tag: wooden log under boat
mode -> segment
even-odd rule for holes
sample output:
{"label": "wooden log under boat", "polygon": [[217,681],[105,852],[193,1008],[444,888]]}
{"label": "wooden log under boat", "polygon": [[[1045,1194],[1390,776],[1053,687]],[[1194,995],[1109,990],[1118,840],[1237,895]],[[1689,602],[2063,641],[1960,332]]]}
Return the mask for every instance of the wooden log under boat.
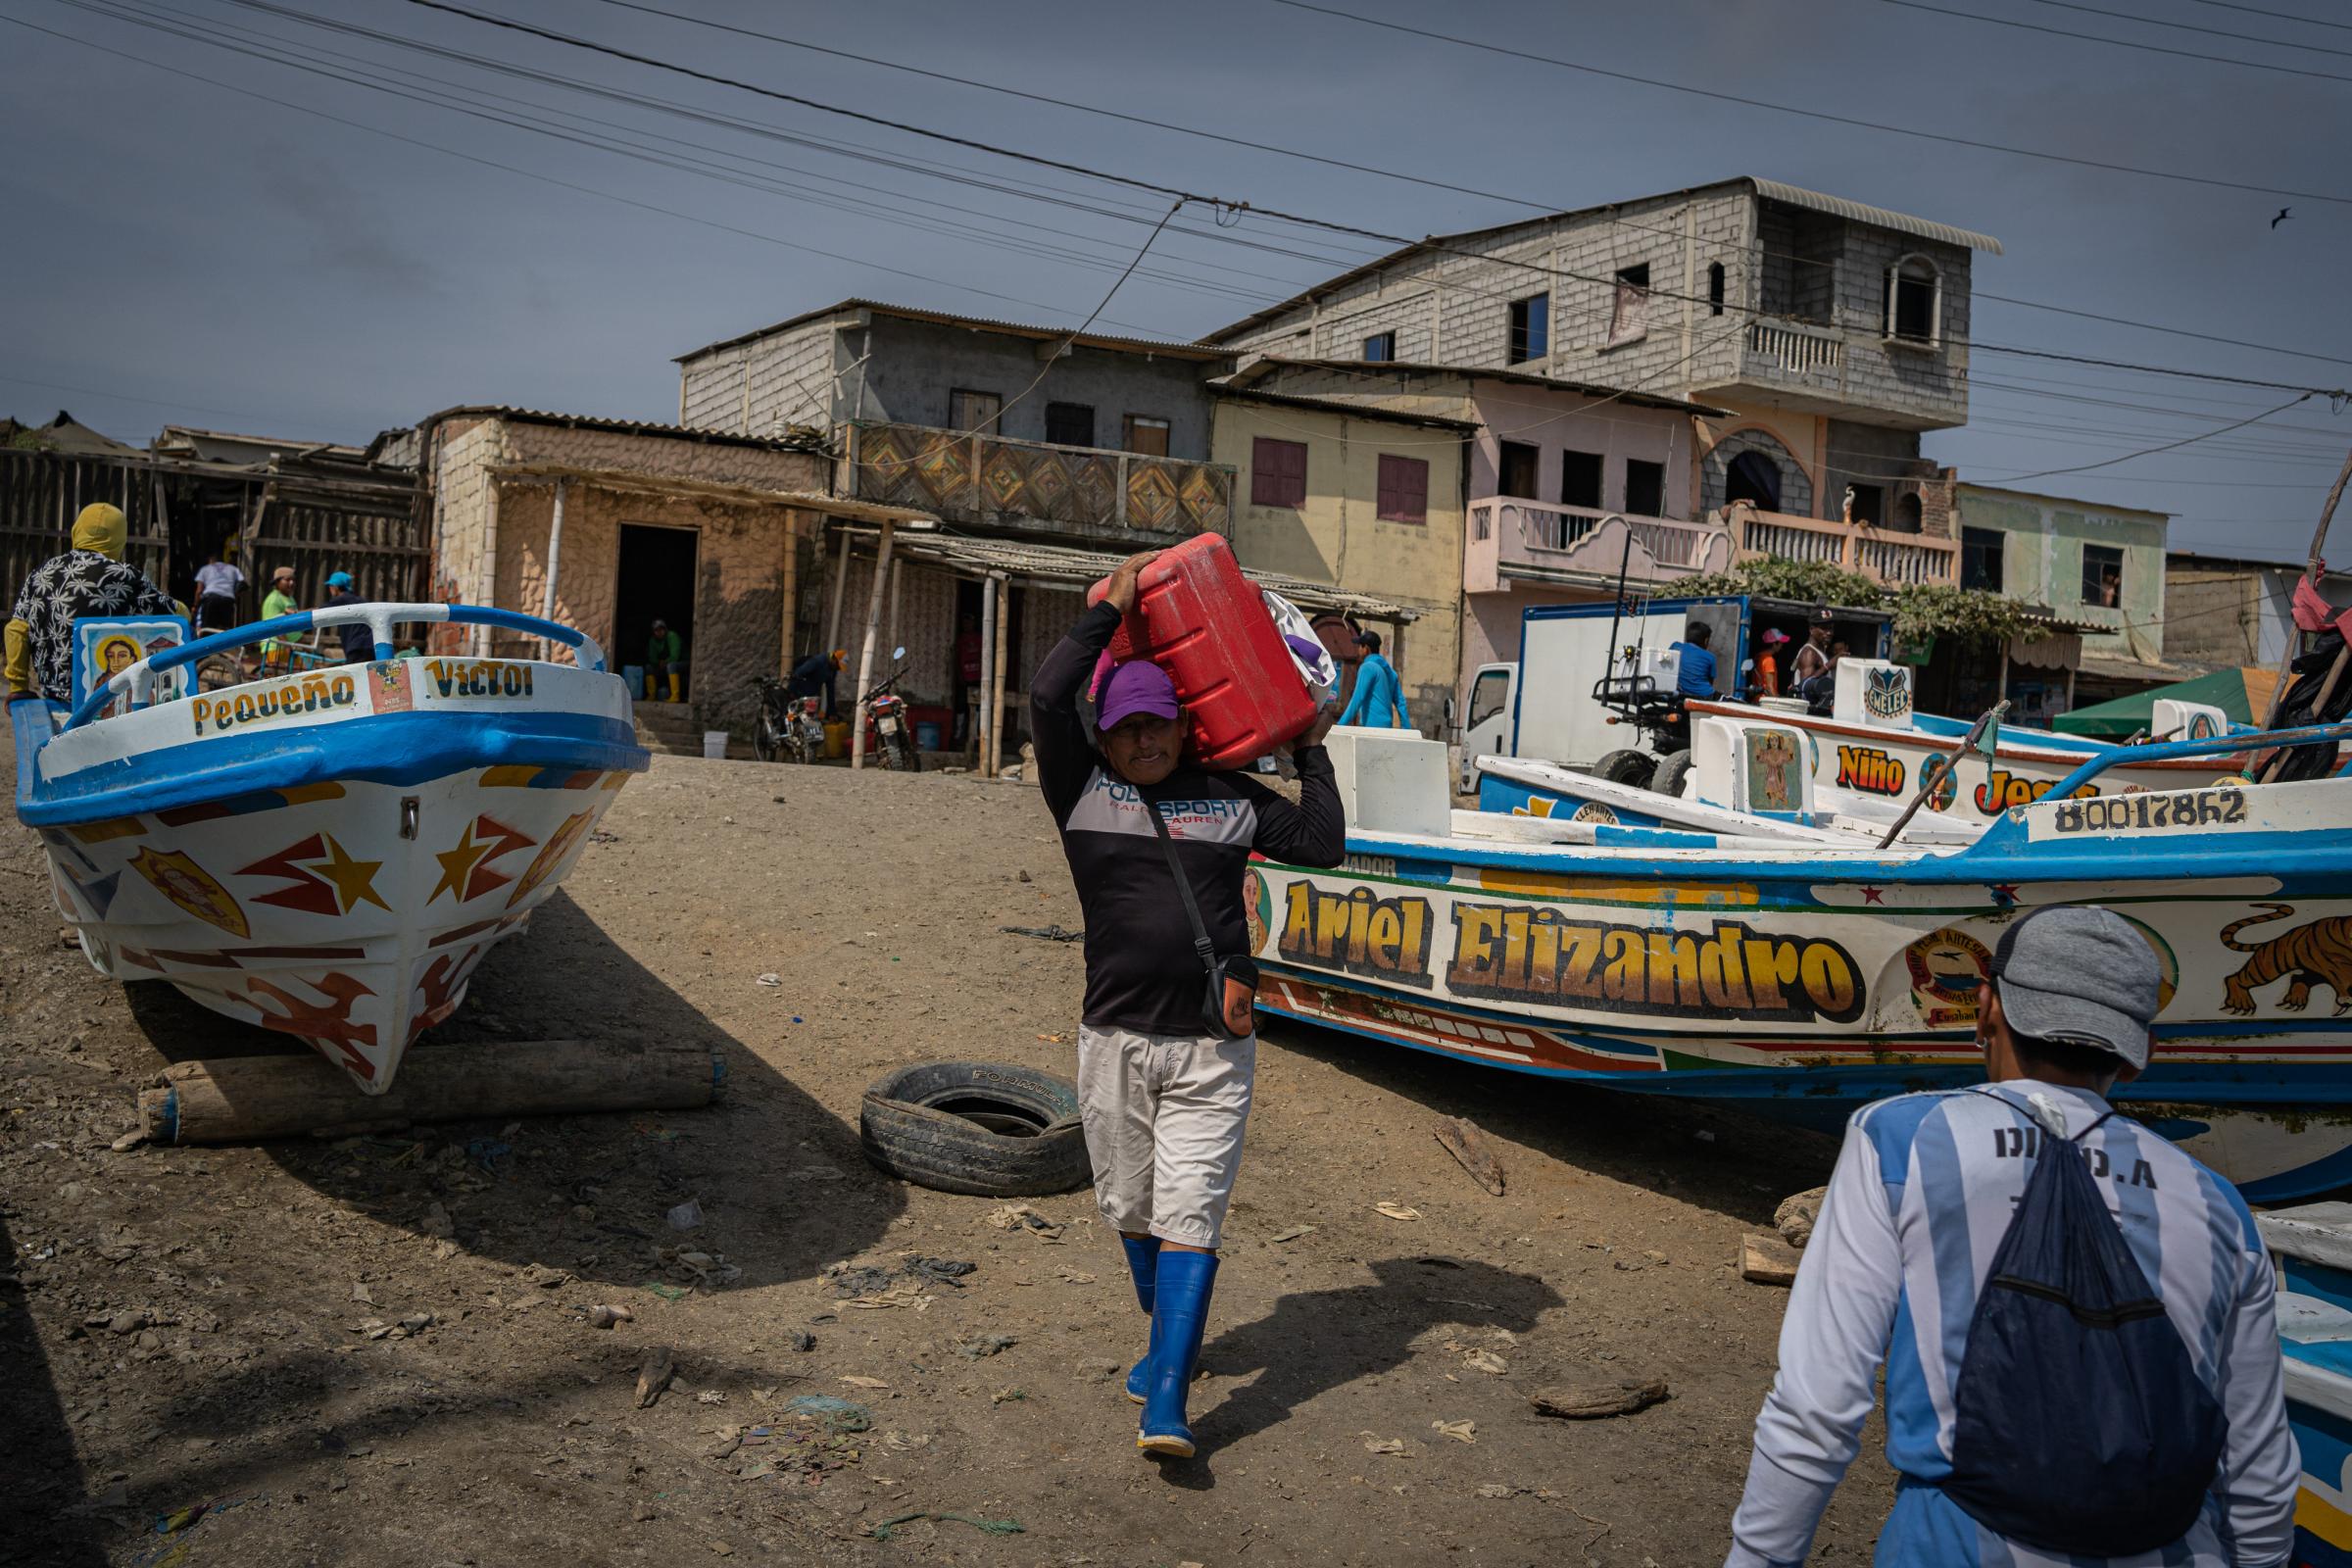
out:
{"label": "wooden log under boat", "polygon": [[686,1109],[709,1104],[724,1067],[708,1047],[652,1046],[607,1041],[554,1040],[423,1046],[410,1052],[400,1079],[382,1095],[355,1102],[344,1074],[318,1054],[288,1054],[184,1061],[167,1068],[161,1086],[140,1091],[140,1124],[150,1142],[217,1145],[319,1134],[346,1135],[419,1123],[532,1114]]}

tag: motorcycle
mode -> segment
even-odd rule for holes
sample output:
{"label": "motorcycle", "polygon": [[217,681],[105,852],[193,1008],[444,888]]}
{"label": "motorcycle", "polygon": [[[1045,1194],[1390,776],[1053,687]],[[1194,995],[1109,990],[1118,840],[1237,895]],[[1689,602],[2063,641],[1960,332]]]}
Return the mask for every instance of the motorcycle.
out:
{"label": "motorcycle", "polygon": [[[919,772],[920,760],[906,700],[894,689],[906,670],[905,662],[897,662],[891,673],[867,693],[859,705],[871,718],[878,742],[877,760],[883,768]],[[906,650],[902,646],[893,651],[893,661],[903,661]]]}
{"label": "motorcycle", "polygon": [[773,676],[759,676],[750,681],[760,696],[760,710],[755,725],[753,744],[756,756],[762,760],[812,763],[823,758],[825,743],[821,698],[813,695],[794,698],[788,694],[785,682]]}

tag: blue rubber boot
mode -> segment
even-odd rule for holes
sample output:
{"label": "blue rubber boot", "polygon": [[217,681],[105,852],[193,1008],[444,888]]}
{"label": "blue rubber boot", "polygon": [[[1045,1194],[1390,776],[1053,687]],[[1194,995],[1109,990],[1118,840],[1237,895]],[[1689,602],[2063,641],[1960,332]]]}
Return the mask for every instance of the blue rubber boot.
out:
{"label": "blue rubber boot", "polygon": [[[1154,1237],[1136,1239],[1122,1235],[1121,1239],[1140,1305],[1148,1317],[1152,1313],[1154,1304],[1156,1266],[1160,1253],[1160,1241]],[[1150,1357],[1149,1352],[1132,1367],[1125,1382],[1125,1393],[1130,1399],[1140,1404],[1146,1402]]]}
{"label": "blue rubber boot", "polygon": [[1158,1259],[1147,1397],[1136,1446],[1143,1451],[1162,1456],[1191,1457],[1196,1446],[1186,1419],[1187,1395],[1199,1361],[1207,1310],[1219,1259],[1212,1253],[1165,1249]]}

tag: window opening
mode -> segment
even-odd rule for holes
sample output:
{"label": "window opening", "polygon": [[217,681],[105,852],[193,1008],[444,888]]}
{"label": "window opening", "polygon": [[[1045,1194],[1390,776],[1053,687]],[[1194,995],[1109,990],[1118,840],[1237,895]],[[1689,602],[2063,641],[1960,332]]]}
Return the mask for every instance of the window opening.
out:
{"label": "window opening", "polygon": [[1252,443],[1251,505],[1296,509],[1305,500],[1306,444],[1257,436]]}
{"label": "window opening", "polygon": [[1562,506],[1597,510],[1602,507],[1603,461],[1601,455],[1576,451],[1567,451],[1562,454],[1562,478],[1559,498]]}
{"label": "window opening", "polygon": [[1093,448],[1095,444],[1095,409],[1091,406],[1071,403],[1050,402],[1046,408],[1046,441],[1054,444]]}
{"label": "window opening", "polygon": [[1663,497],[1665,470],[1664,464],[1645,460],[1630,459],[1625,464],[1625,493],[1624,512],[1629,515],[1657,516],[1663,515]]}
{"label": "window opening", "polygon": [[1646,307],[1649,296],[1649,269],[1645,263],[1622,270],[1617,272],[1609,340],[1612,345],[1634,340],[1645,335]]}
{"label": "window opening", "polygon": [[2082,602],[2085,605],[2112,608],[2120,605],[2124,558],[2121,548],[2086,544],[2083,548],[2083,557],[2081,587]]}
{"label": "window opening", "polygon": [[1509,309],[1509,360],[1515,364],[1544,358],[1548,352],[1548,294],[1538,294],[1511,302]]}

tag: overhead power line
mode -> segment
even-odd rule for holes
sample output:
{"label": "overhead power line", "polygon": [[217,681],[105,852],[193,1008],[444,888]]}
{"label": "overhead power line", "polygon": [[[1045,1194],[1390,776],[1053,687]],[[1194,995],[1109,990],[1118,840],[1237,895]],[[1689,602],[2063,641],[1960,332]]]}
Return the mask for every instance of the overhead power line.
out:
{"label": "overhead power line", "polygon": [[1290,148],[963,76],[754,29],[630,0],[599,0],[606,5],[858,63],[1250,150],[1542,211],[1557,210],[1555,205],[1529,201],[1522,198]]}
{"label": "overhead power line", "polygon": [[[1249,212],[1316,229],[1385,241],[1403,248],[1424,248],[1504,266],[1536,274],[1569,278],[1614,287],[1612,278],[1452,247],[1437,239],[1415,238],[1204,194],[890,119],[703,71],[560,31],[484,13],[444,0],[407,0],[411,4],[693,78],[1026,163],[1081,174],[1233,214]],[[2289,383],[2132,365],[2087,357],[1978,343],[1983,351],[2076,362],[2329,396],[2345,395],[2340,389],[2311,388]],[[1714,300],[1654,287],[1652,297],[1714,305]],[[1727,307],[1747,316],[1770,318],[1773,314],[1745,307]],[[1275,0],[1279,3],[1318,11],[1329,10],[1300,0]]]}
{"label": "overhead power line", "polygon": [[2110,46],[2216,64],[2222,64],[2299,76],[2352,82],[2352,76],[2224,56],[2211,55],[2155,44],[2074,31],[2014,19],[1986,16],[1927,3],[1923,0],[1880,0],[1897,8],[1936,14],[1979,23],[2103,44]]}
{"label": "overhead power line", "polygon": [[[273,104],[304,115],[578,193],[806,254],[809,254],[1054,315],[1064,308],[1002,293],[818,247],[640,200],[373,125],[69,34],[0,13],[0,22],[265,103]],[[1177,336],[1158,328],[1122,323],[1159,336]]]}
{"label": "overhead power line", "polygon": [[2219,28],[2212,28],[2082,4],[2076,0],[2035,0],[2036,4],[2223,38],[2235,42],[2259,44],[2352,58],[2352,50],[2332,49],[2303,42],[2245,35]]}
{"label": "overhead power line", "polygon": [[2143,449],[2092,464],[2002,476],[1997,482],[2007,484],[2066,474],[2087,472],[2189,445],[2244,427],[2270,416],[2281,413],[2308,399],[2311,394],[2306,393],[2281,404],[2262,415],[2257,415],[2215,429],[2157,446]]}
{"label": "overhead power line", "polygon": [[2213,7],[2300,23],[2305,24],[2352,30],[2352,24],[2308,17],[2237,3],[2232,0],[2198,0]]}
{"label": "overhead power line", "polygon": [[2308,192],[2081,157],[1875,122],[1641,75],[1357,14],[1307,0],[1274,0],[1275,4],[1496,55],[1520,59],[1593,75],[1848,126],[2032,159],[2192,184],[2352,206],[2352,195]]}

